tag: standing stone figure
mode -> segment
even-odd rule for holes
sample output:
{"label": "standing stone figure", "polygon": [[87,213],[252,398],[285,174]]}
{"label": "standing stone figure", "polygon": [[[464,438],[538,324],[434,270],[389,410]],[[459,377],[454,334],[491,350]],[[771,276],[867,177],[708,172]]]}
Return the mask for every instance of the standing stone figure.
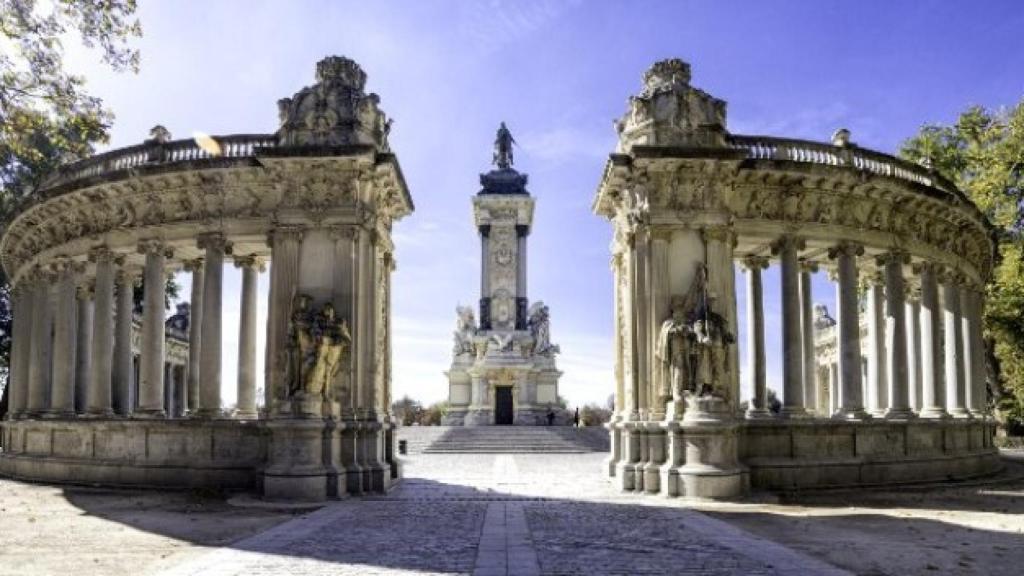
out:
{"label": "standing stone figure", "polygon": [[286,398],[291,398],[303,389],[306,374],[310,370],[315,359],[314,354],[314,340],[311,328],[309,304],[311,299],[308,295],[298,294],[293,298],[291,315],[288,327],[286,377]]}
{"label": "standing stone figure", "polygon": [[312,368],[307,375],[304,388],[306,393],[313,397],[320,396],[327,397],[331,383],[340,371],[344,355],[350,347],[352,341],[347,322],[343,319],[337,320],[333,304],[327,302],[316,317],[315,332],[316,341],[315,348],[315,355]]}
{"label": "standing stone figure", "polygon": [[683,397],[683,392],[691,388],[691,364],[690,351],[694,337],[688,321],[688,311],[685,298],[676,296],[672,298],[669,318],[663,322],[659,334],[656,354],[660,364],[660,387],[663,398],[681,401]]}
{"label": "standing stone figure", "polygon": [[474,312],[471,306],[457,306],[456,310],[457,314],[457,324],[456,329],[453,334],[454,338],[454,342],[453,355],[458,356],[466,354],[472,355],[474,351],[474,347],[473,338],[477,331],[477,327]]}
{"label": "standing stone figure", "polygon": [[696,362],[696,382],[695,391],[703,396],[707,395],[724,397],[724,389],[723,385],[728,369],[726,360],[728,348],[735,340],[734,335],[729,332],[726,320],[713,309],[717,298],[713,294],[706,297],[703,309],[694,320],[692,330],[695,337],[694,355]]}
{"label": "standing stone figure", "polygon": [[503,121],[501,123],[497,133],[494,146],[495,147],[492,162],[497,165],[499,169],[509,169],[514,162],[512,146],[516,142]]}

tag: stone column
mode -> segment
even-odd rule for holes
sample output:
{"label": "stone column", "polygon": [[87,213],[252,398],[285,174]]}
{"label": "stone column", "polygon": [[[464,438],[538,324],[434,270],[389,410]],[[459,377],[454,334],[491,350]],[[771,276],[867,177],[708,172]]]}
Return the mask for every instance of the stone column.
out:
{"label": "stone column", "polygon": [[766,372],[763,300],[763,291],[761,271],[769,265],[766,257],[749,256],[742,261],[746,270],[747,284],[746,294],[747,306],[747,369],[752,379],[753,392],[747,412],[747,418],[770,418],[771,414],[767,407]]}
{"label": "stone column", "polygon": [[885,417],[891,419],[905,419],[913,416],[909,403],[908,356],[907,351],[907,328],[905,304],[905,290],[903,272],[903,266],[909,263],[909,254],[901,251],[892,251],[878,258],[879,265],[884,266],[886,303],[885,312],[885,340],[887,379],[889,388],[888,405]]}
{"label": "stone column", "polygon": [[942,352],[941,312],[939,302],[936,265],[928,263],[916,264],[914,270],[920,275],[921,293],[919,320],[922,391],[921,404],[919,415],[924,418],[942,418],[948,415],[945,408],[945,392],[942,382],[943,361]]}
{"label": "stone column", "polygon": [[91,366],[93,350],[92,342],[93,334],[93,291],[92,280],[91,278],[80,283],[77,289],[77,311],[76,366],[75,401],[76,413],[80,414],[87,413],[89,384],[91,373]]}
{"label": "stone column", "polygon": [[142,331],[140,350],[140,373],[138,407],[136,414],[141,417],[161,418],[167,416],[165,409],[165,293],[166,279],[164,269],[169,252],[165,244],[157,239],[141,242],[138,248],[140,253],[145,254],[145,264],[143,285],[144,293]]}
{"label": "stone column", "polygon": [[941,304],[943,313],[944,373],[945,377],[947,410],[953,417],[964,418],[970,416],[965,401],[964,353],[960,304],[961,279],[953,272],[948,270],[941,279]]}
{"label": "stone column", "polygon": [[286,343],[290,310],[299,278],[300,263],[299,256],[303,232],[302,228],[289,226],[279,226],[272,231],[269,240],[272,250],[270,272],[270,288],[268,310],[265,365],[265,405],[269,412],[273,407],[273,401],[282,398],[284,385],[282,368],[287,359]]}
{"label": "stone column", "polygon": [[817,264],[813,262],[803,261],[800,267],[800,288],[799,293],[800,299],[801,337],[803,357],[803,381],[804,403],[805,409],[816,412],[818,408],[818,390],[816,374],[817,368],[815,353],[815,349],[812,288],[812,273],[817,272]]}
{"label": "stone column", "polygon": [[829,387],[830,398],[829,401],[829,416],[830,416],[836,413],[841,405],[839,392],[840,384],[839,372],[837,363],[830,363],[828,367]]}
{"label": "stone column", "polygon": [[[670,303],[671,299],[669,249],[671,238],[671,232],[660,230],[652,233],[649,272],[650,270],[650,304],[649,341],[656,344],[651,347],[650,366],[656,367],[659,361],[656,357],[656,345],[661,324],[670,314]],[[672,391],[667,382],[658,382],[659,379],[652,375],[649,388],[652,407],[652,419],[660,420],[665,417],[667,403],[672,399]],[[678,416],[682,417],[682,406],[679,406]],[[657,372],[657,367],[651,371]]]}
{"label": "stone column", "polygon": [[798,251],[803,248],[803,242],[794,236],[784,236],[774,244],[772,250],[780,257],[783,360],[783,374],[784,396],[781,415],[785,417],[805,417],[803,382],[804,378],[802,328],[800,293],[800,275]]}
{"label": "stone column", "polygon": [[517,237],[517,255],[516,259],[517,267],[516,290],[516,328],[522,330],[526,329],[527,316],[527,312],[526,308],[528,300],[527,291],[527,238],[529,231],[529,226],[525,225],[516,225],[515,229]]}
{"label": "stone column", "polygon": [[490,272],[489,243],[490,225],[479,225],[479,232],[481,240],[481,274],[480,317],[479,321],[481,330],[487,330],[491,329],[490,313]]}
{"label": "stone column", "polygon": [[907,352],[907,377],[910,400],[910,405],[913,411],[920,412],[923,406],[921,359],[920,302],[919,289],[913,289],[906,300],[904,312],[907,336],[906,340]]}
{"label": "stone column", "polygon": [[867,351],[867,406],[870,413],[874,416],[883,416],[888,405],[888,388],[886,380],[885,313],[885,275],[880,271],[868,274],[867,302],[866,306],[868,346]]}
{"label": "stone column", "polygon": [[829,250],[829,257],[837,260],[837,321],[837,343],[840,378],[840,406],[834,416],[838,418],[856,420],[868,417],[863,408],[862,379],[860,360],[860,333],[857,289],[858,275],[856,257],[863,254],[863,246],[845,242]]}
{"label": "stone column", "polygon": [[234,416],[241,419],[253,419],[257,417],[256,406],[256,350],[257,328],[257,289],[258,275],[263,269],[263,263],[255,256],[251,255],[244,257],[235,257],[235,266],[242,269],[242,280],[238,368],[237,409]]}
{"label": "stone column", "polygon": [[27,412],[32,416],[41,416],[48,408],[48,404],[51,381],[53,344],[52,339],[53,317],[53,298],[52,289],[54,277],[49,271],[38,270],[37,280],[34,284],[35,295],[33,299],[32,332],[27,402]]}
{"label": "stone column", "polygon": [[187,409],[190,415],[198,409],[199,398],[200,374],[201,336],[203,309],[203,295],[205,279],[204,261],[200,258],[184,262],[185,270],[191,273],[191,295],[189,319],[189,346],[186,393],[187,399]]}
{"label": "stone column", "polygon": [[980,300],[980,292],[974,287],[965,283],[960,289],[961,322],[964,374],[965,406],[972,416],[984,416],[984,402],[978,393],[979,389],[984,389],[984,370],[980,371],[982,359],[977,343],[980,332],[980,316],[977,305]]}
{"label": "stone column", "polygon": [[27,402],[29,367],[31,344],[31,334],[33,310],[32,285],[30,279],[23,278],[11,289],[11,295],[13,306],[13,333],[11,345],[11,365],[9,383],[9,418],[20,417],[25,410]]}
{"label": "stone column", "polygon": [[111,416],[113,343],[114,285],[114,268],[115,254],[104,246],[93,249],[90,253],[90,259],[96,264],[95,281],[95,296],[92,343],[93,349],[87,408],[90,416]]}
{"label": "stone column", "polygon": [[983,287],[972,287],[972,306],[971,313],[974,320],[972,324],[971,352],[972,356],[973,384],[972,389],[976,399],[972,406],[972,413],[979,417],[985,416],[988,412],[987,374],[985,344],[983,334],[983,326],[985,293]]}
{"label": "stone column", "polygon": [[50,408],[50,415],[57,417],[67,417],[75,415],[75,382],[77,323],[76,279],[81,265],[64,259],[53,267],[57,274],[56,297],[56,313],[54,319],[53,377]]}
{"label": "stone column", "polygon": [[198,240],[198,246],[205,251],[204,263],[205,271],[201,336],[202,348],[200,356],[200,386],[197,416],[205,418],[215,418],[222,415],[221,406],[222,302],[222,288],[224,255],[230,252],[230,247],[223,234],[214,232],[201,235]]}
{"label": "stone column", "polygon": [[135,276],[133,271],[123,268],[116,275],[116,305],[114,337],[113,384],[113,409],[117,415],[129,416],[134,410],[134,371],[132,349],[132,334]]}

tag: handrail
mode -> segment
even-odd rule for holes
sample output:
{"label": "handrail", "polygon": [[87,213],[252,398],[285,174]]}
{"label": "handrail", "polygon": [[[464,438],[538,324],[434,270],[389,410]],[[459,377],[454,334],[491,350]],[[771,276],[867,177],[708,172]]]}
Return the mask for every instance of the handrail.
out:
{"label": "handrail", "polygon": [[796,139],[746,135],[729,135],[727,144],[735,149],[747,151],[748,158],[756,160],[784,160],[796,162],[834,166],[846,166],[869,173],[907,181],[938,189],[953,195],[957,195],[955,187],[939,174],[924,167],[886,154],[855,146],[838,146],[833,144]]}
{"label": "handrail", "polygon": [[199,146],[194,139],[186,139],[164,142],[152,141],[99,154],[80,161],[61,166],[53,176],[44,182],[40,189],[45,190],[81,179],[100,176],[118,171],[142,167],[213,158],[242,158],[254,156],[256,148],[269,148],[277,145],[276,135],[270,134],[237,134],[233,135],[211,137],[220,147],[220,155],[215,154]]}

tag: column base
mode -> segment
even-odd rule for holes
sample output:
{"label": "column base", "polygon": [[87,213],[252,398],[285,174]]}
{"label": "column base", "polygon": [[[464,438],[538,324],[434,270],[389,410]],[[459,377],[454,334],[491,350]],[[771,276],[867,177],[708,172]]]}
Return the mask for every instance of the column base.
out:
{"label": "column base", "polygon": [[944,409],[940,408],[927,408],[918,412],[918,417],[924,419],[947,419],[951,417]]}
{"label": "column base", "polygon": [[223,419],[225,415],[224,411],[220,409],[200,409],[189,414],[189,418],[200,419]]}
{"label": "column base", "polygon": [[918,416],[908,407],[904,408],[889,408],[882,417],[887,420],[907,420],[914,419]]}
{"label": "column base", "polygon": [[770,419],[774,418],[774,414],[769,410],[765,408],[751,408],[746,411],[744,415],[745,419],[756,420]]}
{"label": "column base", "polygon": [[869,420],[873,417],[862,408],[848,409],[841,408],[830,417],[834,420],[857,421]]}
{"label": "column base", "polygon": [[258,412],[255,410],[247,410],[243,411],[239,410],[233,411],[232,418],[240,420],[253,420],[258,419]]}
{"label": "column base", "polygon": [[132,412],[131,416],[138,419],[165,419],[168,417],[166,412],[162,409],[140,409]]}
{"label": "column base", "polygon": [[955,408],[950,410],[949,411],[949,415],[954,418],[961,419],[967,419],[971,418],[971,414],[964,408]]}
{"label": "column base", "polygon": [[811,416],[803,406],[783,406],[780,411],[780,417],[787,419],[797,419],[810,418]]}
{"label": "column base", "polygon": [[466,413],[464,420],[464,426],[489,426],[494,424],[494,415],[492,410],[471,410]]}
{"label": "column base", "polygon": [[71,410],[51,410],[41,414],[41,418],[46,419],[54,420],[61,419],[69,419],[75,417],[75,412]]}
{"label": "column base", "polygon": [[112,409],[89,409],[88,411],[80,415],[81,418],[92,419],[99,419],[112,418],[114,417],[114,413]]}

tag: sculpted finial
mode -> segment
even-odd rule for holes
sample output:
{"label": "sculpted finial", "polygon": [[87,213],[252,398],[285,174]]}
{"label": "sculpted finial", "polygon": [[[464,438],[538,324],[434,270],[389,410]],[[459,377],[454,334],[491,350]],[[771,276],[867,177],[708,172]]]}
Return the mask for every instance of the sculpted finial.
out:
{"label": "sculpted finial", "polygon": [[497,165],[499,169],[509,169],[514,162],[512,146],[516,143],[510,132],[503,121],[500,126],[497,132],[494,147],[494,152],[492,162]]}

